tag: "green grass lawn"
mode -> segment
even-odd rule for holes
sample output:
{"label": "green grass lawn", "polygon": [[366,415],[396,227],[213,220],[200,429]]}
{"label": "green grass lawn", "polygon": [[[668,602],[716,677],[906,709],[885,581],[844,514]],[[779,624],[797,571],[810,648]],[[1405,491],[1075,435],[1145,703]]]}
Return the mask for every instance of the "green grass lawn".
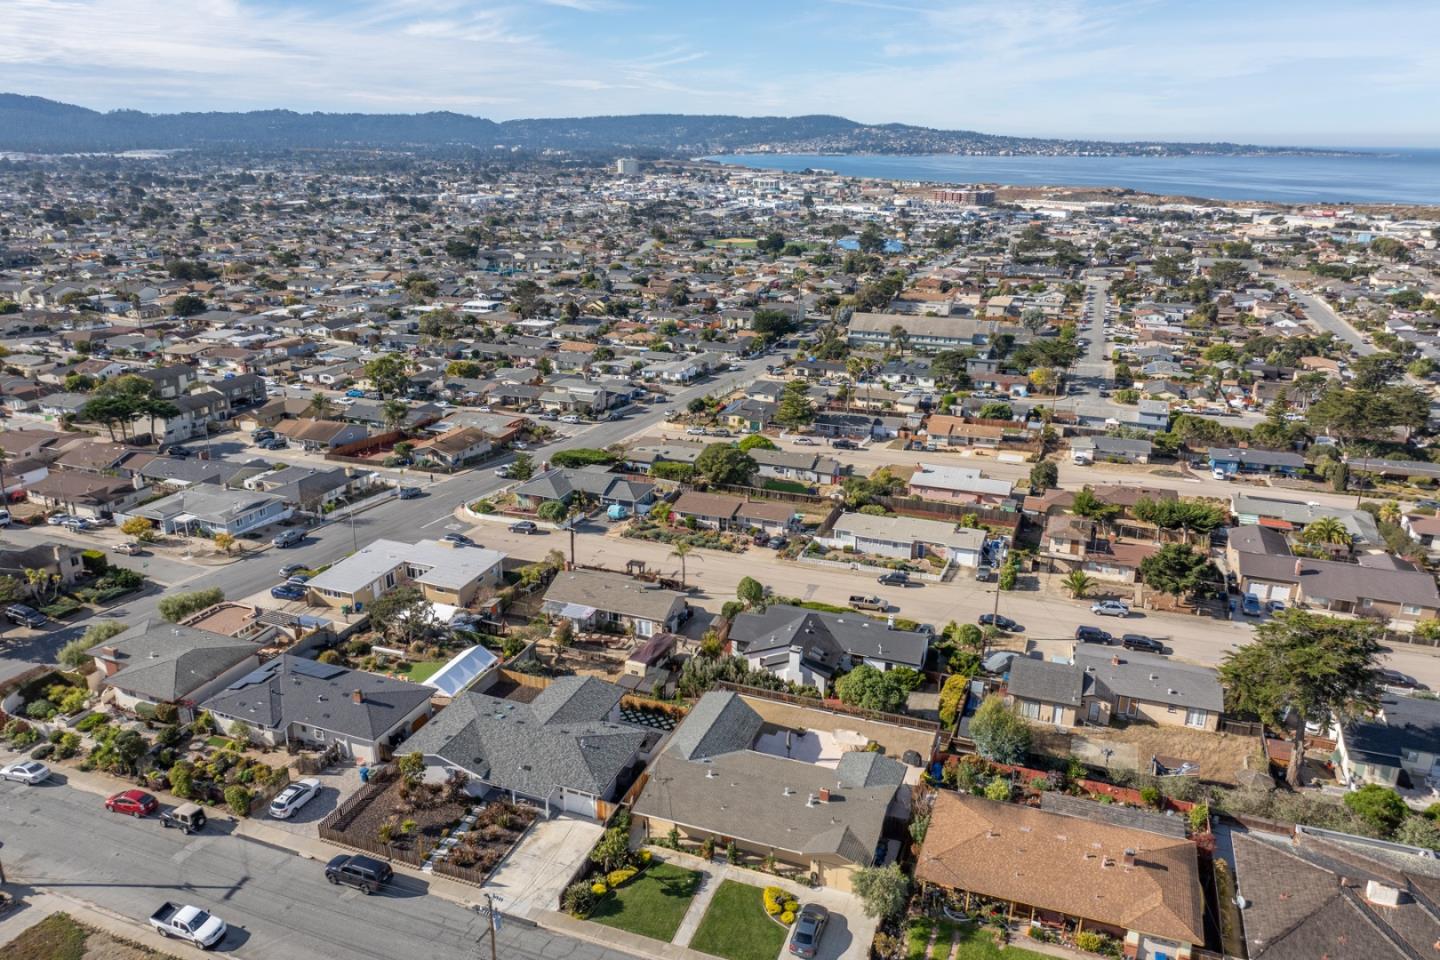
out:
{"label": "green grass lawn", "polygon": [[785,942],[789,931],[765,914],[762,888],[725,879],[716,892],[689,947],[695,950],[731,960],[775,960]]}
{"label": "green grass lawn", "polygon": [[763,484],[762,488],[782,492],[788,492],[804,494],[811,494],[811,486],[795,481],[775,478],[769,478]]}
{"label": "green grass lawn", "polygon": [[399,665],[395,671],[401,674],[412,682],[421,683],[433,676],[440,668],[444,666],[446,661],[421,661]]}
{"label": "green grass lawn", "polygon": [[588,920],[668,943],[674,936],[697,890],[700,877],[699,873],[664,863],[655,863],[625,885],[605,896],[591,912]]}
{"label": "green grass lawn", "polygon": [[950,955],[950,944],[957,944],[953,960],[1047,960],[1047,956],[1022,948],[1025,937],[1015,937],[1002,953],[995,945],[990,930],[974,924],[961,924],[942,919],[933,921],[926,917],[911,923],[907,931],[907,960],[920,960],[924,957],[931,929],[938,930],[935,945],[931,954],[932,960],[943,960]]}

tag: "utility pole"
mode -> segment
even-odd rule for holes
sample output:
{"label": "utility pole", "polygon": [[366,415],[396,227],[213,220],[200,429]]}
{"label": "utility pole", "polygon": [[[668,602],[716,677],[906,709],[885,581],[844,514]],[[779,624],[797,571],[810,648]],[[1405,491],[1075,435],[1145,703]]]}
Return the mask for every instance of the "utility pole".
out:
{"label": "utility pole", "polygon": [[487,904],[483,907],[477,904],[473,907],[477,913],[486,917],[488,922],[491,960],[498,960],[497,939],[498,930],[500,925],[499,915],[494,904],[496,895],[485,893]]}

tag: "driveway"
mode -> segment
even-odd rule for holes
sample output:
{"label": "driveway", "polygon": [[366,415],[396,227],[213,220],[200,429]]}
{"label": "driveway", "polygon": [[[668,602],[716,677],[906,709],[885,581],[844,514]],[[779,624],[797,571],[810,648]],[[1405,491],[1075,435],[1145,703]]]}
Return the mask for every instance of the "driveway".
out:
{"label": "driveway", "polygon": [[[312,839],[318,837],[318,824],[360,787],[358,767],[353,765],[328,768],[325,772],[312,776],[321,781],[321,791],[304,806],[287,819],[276,819],[260,813],[267,826],[287,833]],[[306,778],[292,775],[293,780]]]}
{"label": "driveway", "polygon": [[521,842],[484,884],[484,891],[495,895],[504,914],[536,919],[544,911],[556,910],[564,888],[587,858],[590,851],[603,833],[603,827],[598,823],[569,816],[562,816],[547,820],[538,820]]}

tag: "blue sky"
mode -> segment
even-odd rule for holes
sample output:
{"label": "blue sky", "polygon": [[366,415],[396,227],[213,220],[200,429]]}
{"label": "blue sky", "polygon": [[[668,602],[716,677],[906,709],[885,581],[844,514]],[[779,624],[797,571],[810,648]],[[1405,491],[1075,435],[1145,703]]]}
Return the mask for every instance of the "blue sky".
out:
{"label": "blue sky", "polygon": [[380,112],[445,109],[497,118],[650,112],[769,114],[835,113],[866,122],[901,122],[1020,135],[1181,139],[1337,145],[1440,146],[1440,4],[1432,0],[977,0],[667,0],[44,0],[0,0],[0,90],[46,96],[100,109],[127,107],[156,111],[271,108]]}

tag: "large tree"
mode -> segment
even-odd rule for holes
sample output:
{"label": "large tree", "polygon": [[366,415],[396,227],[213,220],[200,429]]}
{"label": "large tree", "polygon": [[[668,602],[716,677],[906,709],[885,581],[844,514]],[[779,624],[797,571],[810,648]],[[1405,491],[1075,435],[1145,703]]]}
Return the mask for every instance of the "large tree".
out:
{"label": "large tree", "polygon": [[1155,590],[1178,597],[1193,597],[1201,594],[1223,582],[1223,578],[1218,569],[1205,555],[1184,544],[1167,544],[1156,553],[1142,560],[1139,570],[1145,584]]}
{"label": "large tree", "polygon": [[1025,721],[1011,711],[1001,696],[992,694],[983,701],[970,723],[970,732],[978,753],[984,758],[998,762],[1015,764],[1023,762],[1031,744],[1031,732]]}
{"label": "large tree", "polygon": [[[1271,726],[1287,730],[1293,746],[1293,758],[1302,758],[1306,725],[1343,722],[1378,706],[1380,690],[1376,659],[1382,626],[1366,620],[1345,620],[1291,608],[1279,612],[1256,628],[1253,640],[1228,654],[1219,669],[1228,710],[1255,714]],[[1293,786],[1300,785],[1302,763],[1292,761],[1287,770],[1287,781]]]}
{"label": "large tree", "polygon": [[398,354],[386,354],[366,362],[364,366],[364,375],[382,398],[392,397],[404,394],[409,390],[408,362]]}
{"label": "large tree", "polygon": [[710,444],[700,453],[695,462],[695,466],[698,473],[714,484],[746,484],[757,466],[752,457],[727,443]]}
{"label": "large tree", "polygon": [[815,408],[808,395],[808,387],[804,382],[799,380],[787,383],[782,393],[774,418],[776,422],[789,429],[795,429],[813,422],[815,415]]}

